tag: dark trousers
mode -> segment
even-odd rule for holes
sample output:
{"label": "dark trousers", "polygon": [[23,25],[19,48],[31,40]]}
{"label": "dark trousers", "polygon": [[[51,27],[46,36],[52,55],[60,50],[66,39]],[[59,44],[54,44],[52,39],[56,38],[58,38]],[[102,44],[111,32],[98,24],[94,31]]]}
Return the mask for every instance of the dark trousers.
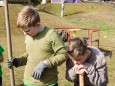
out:
{"label": "dark trousers", "polygon": [[2,86],[2,76],[0,76],[0,86]]}
{"label": "dark trousers", "polygon": [[57,83],[53,86],[58,86],[58,83]]}
{"label": "dark trousers", "polygon": [[[79,84],[75,83],[74,82],[74,86],[79,86]],[[93,86],[91,85],[83,85],[86,86]],[[108,85],[103,85],[106,86]]]}

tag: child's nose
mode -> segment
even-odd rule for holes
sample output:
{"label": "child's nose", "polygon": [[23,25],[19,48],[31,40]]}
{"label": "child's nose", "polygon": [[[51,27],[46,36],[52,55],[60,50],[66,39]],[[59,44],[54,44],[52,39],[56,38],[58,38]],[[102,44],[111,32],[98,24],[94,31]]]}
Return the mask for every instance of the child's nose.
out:
{"label": "child's nose", "polygon": [[78,64],[78,62],[76,61],[74,61],[74,64]]}

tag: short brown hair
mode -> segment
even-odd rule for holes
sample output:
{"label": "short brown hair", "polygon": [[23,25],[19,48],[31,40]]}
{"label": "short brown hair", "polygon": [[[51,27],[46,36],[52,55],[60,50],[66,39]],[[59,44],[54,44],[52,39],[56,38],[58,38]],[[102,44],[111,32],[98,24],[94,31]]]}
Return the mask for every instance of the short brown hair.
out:
{"label": "short brown hair", "polygon": [[18,28],[24,28],[31,27],[35,26],[39,21],[40,23],[40,17],[38,13],[33,7],[29,6],[26,6],[19,12],[17,20],[17,24]]}
{"label": "short brown hair", "polygon": [[[82,40],[78,37],[70,39],[69,44],[67,48],[67,52],[70,56],[75,57],[80,53],[82,55],[84,55],[87,49],[87,46],[83,44]],[[78,59],[76,58],[75,58],[73,59]]]}

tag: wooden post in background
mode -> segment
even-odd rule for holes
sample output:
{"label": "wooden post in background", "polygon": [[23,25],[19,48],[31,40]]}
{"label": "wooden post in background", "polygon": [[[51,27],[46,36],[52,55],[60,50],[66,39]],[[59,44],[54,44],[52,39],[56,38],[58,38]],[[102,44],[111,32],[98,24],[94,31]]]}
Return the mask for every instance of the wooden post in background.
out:
{"label": "wooden post in background", "polygon": [[61,17],[64,17],[64,4],[65,0],[61,0]]}

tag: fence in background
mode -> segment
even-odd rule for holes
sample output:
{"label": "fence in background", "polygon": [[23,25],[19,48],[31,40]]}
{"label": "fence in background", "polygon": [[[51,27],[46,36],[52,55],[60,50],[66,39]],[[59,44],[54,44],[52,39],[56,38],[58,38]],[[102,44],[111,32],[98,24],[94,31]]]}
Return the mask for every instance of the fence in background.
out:
{"label": "fence in background", "polygon": [[9,0],[7,1],[14,2],[20,2],[29,3],[30,5],[31,1],[32,0]]}

